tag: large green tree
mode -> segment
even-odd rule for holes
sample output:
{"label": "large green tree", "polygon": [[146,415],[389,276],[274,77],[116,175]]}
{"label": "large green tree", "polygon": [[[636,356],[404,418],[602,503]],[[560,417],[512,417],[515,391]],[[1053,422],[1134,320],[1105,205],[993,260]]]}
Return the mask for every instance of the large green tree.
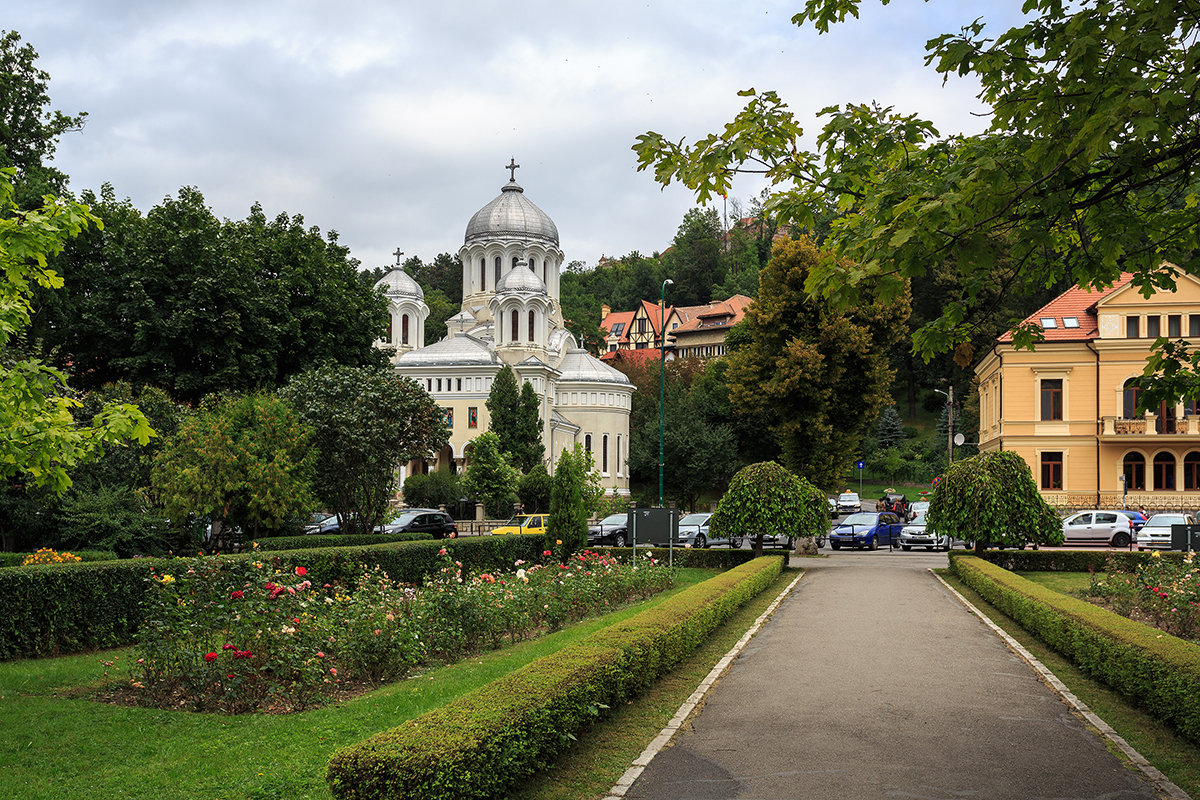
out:
{"label": "large green tree", "polygon": [[314,431],[312,445],[317,455],[314,483],[316,496],[324,508],[338,515],[343,531],[368,533],[381,524],[396,481],[398,467],[419,456],[430,456],[449,442],[442,410],[424,389],[413,380],[399,377],[387,367],[351,367],[325,364],[294,376],[280,392]]}
{"label": "large green tree", "polygon": [[590,452],[585,449],[581,443],[576,443],[572,448],[562,450],[556,463],[551,485],[547,538],[553,542],[556,555],[564,561],[573,553],[585,547],[587,543],[587,520],[598,508],[604,492]]}
{"label": "large green tree", "polygon": [[753,542],[756,555],[762,554],[764,536],[775,536],[781,533],[793,537],[812,537],[827,531],[828,507],[826,496],[807,481],[774,462],[759,462],[745,467],[735,474],[708,523],[714,537],[749,537]]}
{"label": "large green tree", "polygon": [[[808,149],[801,124],[776,92],[746,90],[747,106],[721,131],[685,145],[653,132],[637,137],[639,169],[650,169],[664,185],[678,180],[695,191],[701,203],[727,191],[736,172],[761,172],[772,187],[767,206],[783,222],[812,223],[816,209],[834,206],[839,210],[825,243],[831,253],[807,276],[806,291],[848,308],[859,305],[865,293],[887,300],[902,297],[909,281],[947,262],[960,274],[963,293],[914,334],[914,347],[925,356],[970,341],[979,299],[989,294],[1030,293],[1066,278],[1082,286],[1107,287],[1125,270],[1145,292],[1175,284],[1168,260],[1190,271],[1200,270],[1200,204],[1197,193],[1200,140],[1195,104],[1200,47],[1200,14],[1189,4],[1136,0],[1078,4],[1031,0],[1024,7],[1025,21],[1006,30],[989,31],[983,19],[965,20],[963,29],[928,40],[926,62],[947,78],[960,74],[978,81],[989,114],[987,130],[977,135],[943,135],[921,117],[875,104],[851,103],[824,109],[815,149]],[[793,22],[823,31],[858,11],[859,0],[809,0]],[[1195,391],[1199,384],[1159,363],[1159,380],[1167,397]],[[1017,330],[1017,345],[1033,345],[1040,334],[1033,328]],[[1009,266],[997,270],[998,238],[1008,247]]]}
{"label": "large green tree", "polygon": [[192,516],[211,519],[211,537],[208,544],[212,549],[227,550],[242,537],[253,538],[283,529],[292,521],[311,510],[311,480],[316,453],[309,447],[311,428],[304,424],[292,407],[274,395],[256,394],[243,396],[215,396],[184,423],[156,457],[152,478],[160,499],[173,518]]}
{"label": "large green tree", "polygon": [[163,387],[178,399],[193,402],[209,392],[275,388],[311,364],[329,361],[355,366],[378,363],[381,355],[372,345],[386,326],[386,302],[357,278],[356,263],[332,233],[326,239],[299,216],[280,215],[270,221],[256,204],[244,221],[217,220],[196,188],[183,188],[175,198],[168,197],[144,216],[126,200],[118,202],[109,186],[98,196],[86,192],[84,198],[106,222],[105,230],[90,232],[73,243],[56,262],[68,282],[68,291],[57,298],[48,298],[35,331],[85,387],[121,380]]}
{"label": "large green tree", "polygon": [[496,434],[501,449],[506,455],[512,465],[523,472],[527,472],[544,459],[544,446],[542,442],[543,425],[540,416],[540,400],[537,393],[527,381],[519,387],[515,371],[507,365],[498,370],[485,404],[490,414],[489,431]]}
{"label": "large green tree", "polygon": [[729,357],[730,397],[736,409],[755,418],[766,421],[781,450],[784,464],[823,487],[836,485],[849,461],[858,454],[864,436],[870,432],[881,406],[889,404],[892,374],[887,357],[888,347],[901,335],[908,308],[906,296],[889,300],[867,297],[852,311],[841,312],[810,296],[804,289],[811,270],[818,269],[822,255],[809,240],[777,242],[770,264],[762,271],[760,296],[747,312],[745,323],[750,340]]}
{"label": "large green tree", "polygon": [[[674,239],[672,247],[664,256],[666,274],[676,282],[671,291],[672,305],[692,306],[706,304],[712,299],[713,288],[724,282],[727,269],[722,239],[723,235],[721,221],[715,209],[694,209],[687,211]],[[656,299],[661,289],[661,284],[658,291],[644,296],[640,299]]]}
{"label": "large green tree", "polygon": [[491,518],[507,518],[518,501],[519,472],[511,465],[509,458],[502,448],[500,439],[494,431],[487,431],[471,441],[470,461],[463,475],[463,486],[471,497],[484,504],[486,514]]}

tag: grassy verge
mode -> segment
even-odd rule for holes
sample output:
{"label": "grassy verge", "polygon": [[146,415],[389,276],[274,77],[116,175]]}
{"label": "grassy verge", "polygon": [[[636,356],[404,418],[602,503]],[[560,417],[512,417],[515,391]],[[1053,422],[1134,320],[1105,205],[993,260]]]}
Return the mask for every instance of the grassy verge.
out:
{"label": "grassy verge", "polygon": [[679,569],[676,588],[643,603],[516,646],[492,652],[406,680],[336,706],[285,716],[195,714],[109,705],[64,695],[93,683],[102,675],[99,662],[120,656],[122,665],[129,662],[131,650],[0,664],[0,762],[3,766],[0,797],[32,800],[71,797],[169,798],[218,800],[323,799],[330,797],[323,777],[327,760],[335,748],[360,740],[441,705],[523,665],[627,617],[715,574],[712,570]]}
{"label": "grassy verge", "polygon": [[[1149,761],[1192,797],[1200,797],[1200,748],[1184,739],[1137,707],[1131,705],[1120,695],[1101,683],[1090,678],[1003,613],[997,610],[946,570],[938,570],[944,579],[1000,627],[1010,634],[1044,664],[1078,697]],[[1052,577],[1055,573],[1022,573],[1024,577],[1051,586],[1043,577]],[[1086,577],[1088,573],[1067,573]],[[1063,581],[1069,588],[1071,581]]]}
{"label": "grassy verge", "polygon": [[615,710],[603,721],[595,725],[575,742],[569,751],[513,795],[524,800],[586,800],[605,796],[617,780],[670,720],[716,663],[738,640],[781,590],[796,577],[798,570],[785,569],[775,583],[746,605],[687,659],[655,684],[648,692],[635,701]]}
{"label": "grassy verge", "polygon": [[1016,574],[1033,582],[1067,595],[1078,597],[1084,597],[1085,590],[1090,586],[1092,575],[1087,572],[1020,571],[1018,571]]}

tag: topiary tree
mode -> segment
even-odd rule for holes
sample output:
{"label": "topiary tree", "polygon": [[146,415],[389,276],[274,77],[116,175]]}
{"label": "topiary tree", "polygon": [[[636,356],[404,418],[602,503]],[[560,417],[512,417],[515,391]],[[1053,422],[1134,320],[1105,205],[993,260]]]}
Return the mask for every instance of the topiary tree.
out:
{"label": "topiary tree", "polygon": [[1031,541],[1035,548],[1040,544],[1061,544],[1063,540],[1061,519],[1056,511],[1042,498],[1026,461],[1012,450],[984,453],[955,463],[946,472],[931,497],[927,519],[929,529],[965,541],[974,541],[976,550],[980,551],[989,543],[1001,546],[1023,547]]}
{"label": "topiary tree", "polygon": [[825,494],[775,462],[759,462],[746,467],[735,474],[708,523],[713,537],[753,537],[756,556],[762,555],[763,536],[784,533],[793,537],[814,536],[826,530],[828,506]]}
{"label": "topiary tree", "polygon": [[488,518],[508,518],[518,499],[517,488],[520,474],[510,463],[508,457],[501,449],[499,437],[491,430],[476,437],[471,443],[470,463],[464,473],[462,484],[468,494],[484,504]]}
{"label": "topiary tree", "polygon": [[556,554],[565,561],[572,553],[587,546],[587,519],[598,507],[603,491],[590,454],[579,442],[570,450],[564,449],[561,453],[552,479],[547,537],[555,546]]}

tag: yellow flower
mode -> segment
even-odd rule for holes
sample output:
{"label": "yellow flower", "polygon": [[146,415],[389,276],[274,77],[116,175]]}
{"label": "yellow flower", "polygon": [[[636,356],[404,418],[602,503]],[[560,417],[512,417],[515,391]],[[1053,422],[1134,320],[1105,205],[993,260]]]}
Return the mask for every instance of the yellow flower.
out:
{"label": "yellow flower", "polygon": [[170,574],[165,574],[159,578],[159,582],[164,585],[167,585],[176,581]]}

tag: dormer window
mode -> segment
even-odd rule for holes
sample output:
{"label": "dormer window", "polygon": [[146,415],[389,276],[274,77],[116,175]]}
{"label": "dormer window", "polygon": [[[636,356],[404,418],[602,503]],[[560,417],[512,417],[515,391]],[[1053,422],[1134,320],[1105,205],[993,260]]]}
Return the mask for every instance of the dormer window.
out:
{"label": "dormer window", "polygon": [[1048,330],[1057,328],[1056,319],[1052,317],[1042,318],[1041,317],[1040,321],[1042,328]]}
{"label": "dormer window", "polygon": [[1063,328],[1079,328],[1079,323],[1077,317],[1063,317]]}

